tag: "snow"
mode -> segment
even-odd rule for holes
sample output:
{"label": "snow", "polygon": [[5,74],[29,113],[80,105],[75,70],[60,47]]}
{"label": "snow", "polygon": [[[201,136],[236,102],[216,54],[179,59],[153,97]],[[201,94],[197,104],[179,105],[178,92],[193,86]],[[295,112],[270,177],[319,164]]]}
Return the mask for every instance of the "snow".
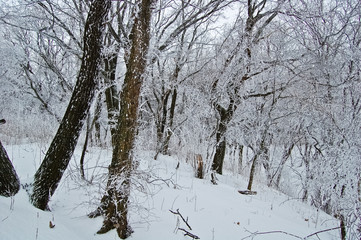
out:
{"label": "snow", "polygon": [[[303,238],[318,231],[338,227],[338,222],[330,216],[307,205],[296,199],[292,199],[277,191],[256,183],[253,190],[257,191],[257,195],[250,196],[238,194],[238,190],[244,190],[247,185],[246,178],[232,173],[226,173],[218,178],[218,185],[212,185],[208,177],[201,180],[194,177],[195,170],[183,160],[167,156],[161,156],[155,161],[151,152],[142,152],[136,156],[140,161],[136,176],[134,176],[129,219],[134,232],[129,238],[135,240],[192,239],[188,236],[184,236],[184,231],[176,230],[181,227],[202,239],[210,240],[227,239],[298,239],[294,236]],[[0,197],[0,240],[22,240],[26,239],[45,240],[60,240],[64,239],[81,240],[87,240],[118,239],[115,229],[104,235],[96,234],[102,224],[102,217],[91,219],[87,217],[88,213],[94,210],[102,195],[104,186],[106,182],[106,170],[111,158],[111,152],[105,149],[91,148],[87,156],[87,167],[86,172],[89,180],[93,175],[92,185],[80,179],[76,164],[81,152],[78,148],[59,186],[50,203],[51,212],[44,212],[33,207],[29,202],[27,192],[22,188],[18,194],[11,198]],[[41,159],[46,151],[46,147],[38,144],[19,145],[5,146],[19,176],[22,184],[31,182],[32,178]],[[312,236],[306,239],[339,239],[339,229]],[[168,210],[177,211],[177,208],[192,228],[190,231],[178,215],[173,214]],[[251,236],[257,232],[274,232],[266,234]],[[56,225],[53,229],[49,227],[49,221]],[[176,169],[179,160],[180,168]]]}

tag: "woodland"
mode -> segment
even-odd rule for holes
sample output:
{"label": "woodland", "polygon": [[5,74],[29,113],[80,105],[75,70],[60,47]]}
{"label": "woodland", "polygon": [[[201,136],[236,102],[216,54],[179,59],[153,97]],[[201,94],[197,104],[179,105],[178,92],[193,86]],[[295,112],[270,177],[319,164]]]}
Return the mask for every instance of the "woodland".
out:
{"label": "woodland", "polygon": [[[76,147],[83,149],[78,172],[86,183],[90,181],[84,173],[87,149],[94,146],[113,150],[101,202],[88,217],[104,217],[99,234],[115,229],[119,237],[124,239],[133,234],[128,219],[129,197],[134,173],[138,166],[137,151],[152,151],[155,162],[161,155],[180,156],[183,162],[193,166],[195,178],[208,179],[213,188],[217,188],[217,177],[229,171],[249,179],[247,189],[240,189],[245,194],[257,194],[253,187],[256,181],[302,201],[338,219],[341,239],[358,239],[361,235],[361,12],[361,2],[356,0],[114,0],[14,0],[0,2],[0,120],[0,172],[0,195],[7,197],[15,196],[20,188],[27,188],[30,202],[38,209],[50,211],[48,203],[57,189]],[[14,145],[24,142],[42,142],[51,143],[31,183],[21,183],[3,144]]]}

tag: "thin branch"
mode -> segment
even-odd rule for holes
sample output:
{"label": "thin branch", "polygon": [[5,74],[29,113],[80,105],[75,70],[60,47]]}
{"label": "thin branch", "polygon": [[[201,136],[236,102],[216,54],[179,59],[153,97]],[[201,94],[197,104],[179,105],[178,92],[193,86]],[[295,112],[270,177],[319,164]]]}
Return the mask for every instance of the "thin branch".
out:
{"label": "thin branch", "polygon": [[171,210],[169,210],[170,212],[176,215],[179,215],[183,221],[187,226],[191,231],[192,229],[191,227],[188,223],[188,218],[187,220],[185,219],[184,218],[180,212],[179,213],[179,209],[177,209],[176,212],[175,212]]}
{"label": "thin branch", "polygon": [[182,228],[177,228],[180,230],[185,232],[184,235],[184,236],[188,236],[192,238],[193,239],[200,239],[198,236],[193,234],[186,230]]}
{"label": "thin branch", "polygon": [[288,235],[295,238],[303,240],[305,240],[315,235],[326,232],[336,230],[341,228],[339,227],[333,227],[335,228],[331,228],[318,231],[306,236],[307,237],[302,237],[294,234],[283,231],[277,231],[259,232],[251,232],[246,229],[245,230],[250,233],[252,234],[250,235],[245,237],[240,240],[242,240],[247,239],[252,237],[252,238],[258,235],[276,234],[283,234]]}
{"label": "thin branch", "polygon": [[[242,240],[247,239],[252,237],[253,238],[255,236],[260,235],[275,234],[275,233],[288,235],[295,238],[303,240],[304,238],[301,237],[287,232],[281,231],[271,231],[267,232],[250,232],[252,234],[241,239]],[[250,231],[246,230],[248,232]]]}
{"label": "thin branch", "polygon": [[317,234],[326,232],[336,230],[342,228],[340,227],[333,227],[335,228],[326,229],[313,233],[309,235],[302,239],[307,239],[312,236],[317,235]]}

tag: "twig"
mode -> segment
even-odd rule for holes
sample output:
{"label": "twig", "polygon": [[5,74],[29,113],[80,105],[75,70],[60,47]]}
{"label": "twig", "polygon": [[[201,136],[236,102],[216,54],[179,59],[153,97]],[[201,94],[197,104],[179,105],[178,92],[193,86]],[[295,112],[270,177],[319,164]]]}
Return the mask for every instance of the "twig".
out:
{"label": "twig", "polygon": [[295,238],[303,240],[305,240],[311,237],[320,233],[322,233],[335,230],[340,229],[340,227],[333,227],[335,228],[326,229],[315,232],[305,237],[301,237],[297,235],[290,233],[282,231],[278,231],[260,232],[251,232],[246,229],[245,230],[250,233],[252,234],[250,235],[245,237],[240,240],[242,240],[253,237],[259,235],[273,234],[276,233],[288,235]]}
{"label": "twig", "polygon": [[192,229],[191,227],[188,223],[188,218],[186,221],[180,212],[179,213],[179,209],[178,208],[176,212],[175,212],[171,210],[169,210],[170,212],[176,215],[179,215],[183,221],[187,226],[191,231]]}
{"label": "twig", "polygon": [[316,232],[313,233],[305,237],[304,239],[306,239],[314,235],[318,235],[317,234],[330,231],[339,229],[342,227],[333,227],[335,228],[326,229]]}
{"label": "twig", "polygon": [[185,232],[184,235],[184,236],[188,236],[194,239],[200,239],[198,236],[193,234],[186,230],[182,228],[177,228],[180,230]]}
{"label": "twig", "polygon": [[253,237],[257,235],[261,235],[272,234],[276,233],[285,234],[291,236],[295,238],[302,239],[300,240],[305,239],[301,237],[287,232],[281,231],[277,231],[261,232],[253,232],[253,233],[247,230],[247,231],[251,233],[252,234],[241,239],[243,240],[248,238]]}

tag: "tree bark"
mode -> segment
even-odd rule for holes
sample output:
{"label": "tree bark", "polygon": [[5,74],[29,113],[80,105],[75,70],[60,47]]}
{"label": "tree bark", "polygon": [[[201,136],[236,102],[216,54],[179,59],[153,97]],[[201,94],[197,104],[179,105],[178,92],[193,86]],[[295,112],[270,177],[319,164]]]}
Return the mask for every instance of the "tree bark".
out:
{"label": "tree bark", "polygon": [[216,151],[213,159],[212,166],[212,170],[217,172],[218,174],[222,174],[223,170],[223,165],[226,149],[226,140],[225,135],[229,121],[232,119],[234,111],[235,111],[236,107],[234,104],[234,100],[233,102],[232,100],[227,110],[221,106],[217,104],[216,109],[218,111],[220,119],[217,127],[216,142],[217,140]]}
{"label": "tree bark", "polygon": [[0,195],[2,196],[9,197],[14,195],[19,191],[20,185],[19,179],[15,170],[7,154],[5,149],[0,140]]}
{"label": "tree bark", "polygon": [[85,27],[84,36],[84,49],[82,61],[76,85],[64,116],[56,134],[51,144],[41,165],[35,174],[34,179],[33,193],[30,198],[33,205],[38,208],[43,210],[48,209],[48,204],[49,198],[53,195],[73,153],[85,119],[88,113],[92,101],[94,97],[95,90],[97,85],[97,78],[99,70],[99,62],[101,58],[102,37],[105,20],[111,5],[111,0],[105,0],[103,1],[93,1],[91,6],[89,12]]}
{"label": "tree bark", "polygon": [[243,145],[239,145],[239,154],[238,169],[238,174],[241,174],[242,173],[243,163],[243,155],[244,147]]}
{"label": "tree bark", "polygon": [[117,63],[118,57],[119,47],[118,44],[114,52],[105,57],[104,61],[105,65],[105,69],[104,69],[106,77],[104,82],[108,85],[105,91],[106,102],[108,114],[108,118],[113,148],[115,147],[116,141],[115,137],[116,131],[116,125],[117,115],[119,112],[119,107],[118,90],[116,84],[115,86],[116,70]]}
{"label": "tree bark", "polygon": [[252,158],[252,163],[250,173],[247,189],[247,190],[251,191],[252,189],[253,181],[256,168],[256,167],[258,163],[258,154],[254,154],[256,155]]}
{"label": "tree bark", "polygon": [[102,228],[98,232],[99,234],[108,232],[110,230],[115,228],[120,238],[124,239],[131,235],[132,231],[128,223],[128,205],[130,190],[130,179],[132,168],[132,154],[135,137],[137,130],[137,117],[140,92],[147,64],[146,57],[148,51],[150,35],[150,23],[152,8],[152,0],[142,0],[139,4],[139,11],[135,18],[130,38],[132,42],[127,69],[124,81],[122,92],[120,96],[120,114],[119,114],[116,132],[116,142],[112,157],[112,161],[109,167],[109,176],[107,184],[106,192],[101,201],[101,205],[98,210],[100,213],[105,215]]}
{"label": "tree bark", "polygon": [[175,110],[177,98],[177,89],[176,86],[173,90],[170,109],[169,122],[166,137],[164,141],[164,145],[162,151],[162,152],[164,155],[168,154],[169,156],[169,143],[171,138],[173,134],[173,129],[172,131],[173,126]]}

